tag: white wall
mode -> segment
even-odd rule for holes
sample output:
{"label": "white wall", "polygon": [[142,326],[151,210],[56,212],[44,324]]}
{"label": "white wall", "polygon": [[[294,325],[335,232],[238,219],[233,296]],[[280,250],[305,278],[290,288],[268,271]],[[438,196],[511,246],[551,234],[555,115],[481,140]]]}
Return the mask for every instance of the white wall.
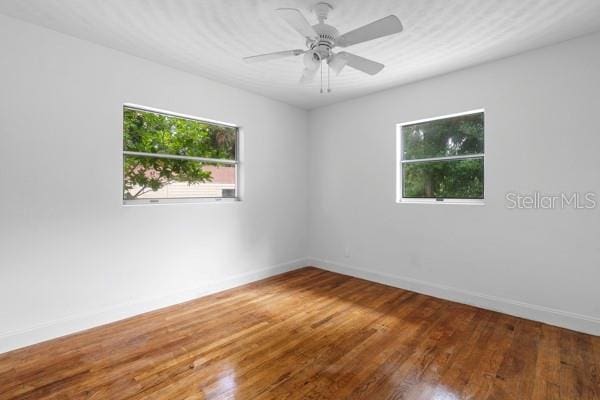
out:
{"label": "white wall", "polygon": [[[0,16],[0,277],[0,352],[138,313],[303,265],[308,253],[315,264],[338,271],[600,335],[600,210],[507,210],[504,196],[509,191],[554,193],[600,191],[600,133],[596,122],[600,103],[600,35],[590,36],[519,56],[305,113],[289,106],[15,20]],[[123,207],[121,200],[121,107],[125,101],[238,124],[243,127],[243,202],[235,203]],[[485,107],[486,111],[486,206],[395,204],[395,123]]]}
{"label": "white wall", "polygon": [[[306,252],[307,186],[307,115],[305,111],[9,18],[0,15],[0,245],[0,352],[197,296],[201,294],[303,265]],[[127,102],[233,123],[243,127],[243,202],[235,203],[123,207],[121,198],[122,104]]]}
{"label": "white wall", "polygon": [[[313,111],[309,113],[310,252],[315,264],[339,271],[443,297],[479,305],[600,335],[600,210],[508,210],[504,196],[508,191],[549,193],[600,191],[600,51],[600,35],[596,34],[514,57]],[[486,109],[486,206],[395,204],[395,127],[397,123],[465,111],[481,108]]]}

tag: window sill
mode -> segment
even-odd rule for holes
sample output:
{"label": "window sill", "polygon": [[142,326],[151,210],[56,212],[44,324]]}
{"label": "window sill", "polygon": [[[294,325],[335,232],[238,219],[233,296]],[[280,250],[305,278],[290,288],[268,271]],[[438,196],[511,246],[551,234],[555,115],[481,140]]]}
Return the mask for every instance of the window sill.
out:
{"label": "window sill", "polygon": [[456,205],[479,206],[485,206],[485,200],[462,200],[448,199],[443,201],[439,201],[434,199],[402,199],[397,201],[398,204],[413,204],[436,205]]}
{"label": "window sill", "polygon": [[242,201],[240,198],[183,198],[181,199],[150,199],[128,200],[123,200],[123,206],[147,206],[164,205],[187,204],[206,204],[229,203],[234,203]]}

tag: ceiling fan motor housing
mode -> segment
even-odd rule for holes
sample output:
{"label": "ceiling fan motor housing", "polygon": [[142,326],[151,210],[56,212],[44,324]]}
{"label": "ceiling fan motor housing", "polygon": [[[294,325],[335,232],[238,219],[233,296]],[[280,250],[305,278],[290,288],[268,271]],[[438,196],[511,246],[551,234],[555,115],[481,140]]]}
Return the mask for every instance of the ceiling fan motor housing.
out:
{"label": "ceiling fan motor housing", "polygon": [[309,47],[313,50],[319,53],[320,58],[323,60],[327,59],[331,54],[331,49],[335,46],[335,42],[339,34],[338,30],[334,27],[330,25],[321,22],[321,23],[312,26],[318,35],[318,38],[310,43],[309,42]]}

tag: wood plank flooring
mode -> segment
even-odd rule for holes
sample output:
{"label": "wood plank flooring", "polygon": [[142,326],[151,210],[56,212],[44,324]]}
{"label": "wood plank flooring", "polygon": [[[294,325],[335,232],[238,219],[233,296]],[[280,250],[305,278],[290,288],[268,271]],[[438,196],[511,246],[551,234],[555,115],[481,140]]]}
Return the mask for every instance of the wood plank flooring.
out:
{"label": "wood plank flooring", "polygon": [[426,296],[313,268],[305,268],[217,294],[16,351],[0,355],[0,399],[111,399],[176,399],[180,400],[267,399],[418,399],[422,400],[497,399],[600,399],[600,338]]}

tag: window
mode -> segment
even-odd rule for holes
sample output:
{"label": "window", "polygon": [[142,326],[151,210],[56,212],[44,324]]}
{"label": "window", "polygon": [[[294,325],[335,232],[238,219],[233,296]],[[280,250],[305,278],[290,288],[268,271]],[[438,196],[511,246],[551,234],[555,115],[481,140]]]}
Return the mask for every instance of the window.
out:
{"label": "window", "polygon": [[417,202],[482,203],[484,198],[484,110],[470,112],[443,117],[401,124],[397,125],[397,202]]}
{"label": "window", "polygon": [[205,121],[191,117],[133,106],[125,105],[123,112],[123,200],[125,204],[138,203],[153,203],[185,201],[196,201],[200,199],[208,199],[217,200],[238,198],[238,143],[239,131],[237,127],[225,124]]}

